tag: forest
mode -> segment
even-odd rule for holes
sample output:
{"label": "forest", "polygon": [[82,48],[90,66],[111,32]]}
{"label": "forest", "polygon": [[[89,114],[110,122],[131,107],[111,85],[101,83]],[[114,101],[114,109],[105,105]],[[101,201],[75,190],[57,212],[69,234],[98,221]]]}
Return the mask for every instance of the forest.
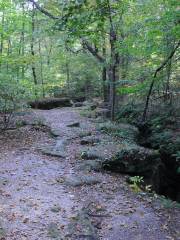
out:
{"label": "forest", "polygon": [[50,239],[67,240],[86,239],[119,240],[170,239],[175,240],[180,238],[180,99],[180,67],[179,63],[180,51],[180,9],[178,1],[174,0],[0,0],[0,240],[46,240]]}

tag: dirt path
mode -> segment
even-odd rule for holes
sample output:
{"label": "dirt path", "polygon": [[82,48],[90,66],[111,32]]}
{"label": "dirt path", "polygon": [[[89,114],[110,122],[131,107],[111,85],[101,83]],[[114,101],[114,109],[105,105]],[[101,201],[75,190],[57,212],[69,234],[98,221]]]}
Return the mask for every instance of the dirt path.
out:
{"label": "dirt path", "polygon": [[[15,240],[82,239],[125,240],[151,240],[178,239],[180,236],[178,231],[179,223],[179,210],[174,208],[168,209],[163,209],[158,202],[143,194],[139,195],[133,193],[125,182],[125,176],[92,170],[98,167],[93,160],[82,160],[84,153],[91,150],[105,158],[119,147],[119,143],[114,143],[111,138],[96,131],[95,124],[87,119],[80,116],[77,109],[68,108],[45,111],[36,111],[35,114],[49,125],[56,138],[52,138],[47,132],[47,128],[35,126],[26,126],[10,133],[0,136],[0,232],[0,239]],[[97,144],[93,144],[93,146],[80,144],[82,137],[90,134],[98,139]],[[80,127],[67,127],[73,123],[80,123]],[[6,234],[2,233],[4,228]]]}

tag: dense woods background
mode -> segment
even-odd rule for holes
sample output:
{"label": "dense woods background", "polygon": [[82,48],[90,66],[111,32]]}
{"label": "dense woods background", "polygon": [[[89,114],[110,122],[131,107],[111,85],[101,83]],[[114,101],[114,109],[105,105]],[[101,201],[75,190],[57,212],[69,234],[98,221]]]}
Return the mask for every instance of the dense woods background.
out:
{"label": "dense woods background", "polygon": [[167,103],[171,103],[177,99],[179,87],[178,76],[179,19],[178,12],[178,2],[173,0],[165,1],[160,0],[136,1],[98,1],[1,1],[0,5],[1,13],[0,18],[1,24],[0,57],[1,79],[0,87],[1,109],[19,107],[20,100],[54,96],[71,95],[91,97],[100,96],[108,103],[111,111],[111,118],[114,119],[114,113],[120,110],[119,105],[130,103],[142,105],[140,113],[145,121],[149,104],[157,106]]}
{"label": "dense woods background", "polygon": [[179,162],[180,157],[179,118],[179,94],[180,84],[178,76],[179,66],[179,48],[180,44],[179,37],[179,10],[178,1],[172,0],[126,0],[122,1],[110,0],[77,0],[63,1],[49,0],[37,1],[9,0],[5,1],[1,0],[0,5],[0,100],[1,128],[7,128],[10,119],[15,111],[27,106],[29,102],[45,98],[76,97],[91,101],[94,99],[109,111],[108,117],[112,120],[129,122],[137,125],[143,134],[138,138],[143,146],[161,149],[165,157],[174,161],[172,174],[178,175],[180,171]]}

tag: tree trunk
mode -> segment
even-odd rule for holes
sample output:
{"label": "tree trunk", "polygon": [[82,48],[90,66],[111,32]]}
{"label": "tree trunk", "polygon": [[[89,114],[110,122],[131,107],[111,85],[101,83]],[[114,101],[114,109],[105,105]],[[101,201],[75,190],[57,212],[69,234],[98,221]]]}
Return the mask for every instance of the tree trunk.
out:
{"label": "tree trunk", "polygon": [[[107,82],[107,70],[106,63],[103,63],[102,72],[102,79],[103,83],[102,81],[103,87],[103,98],[104,102],[109,102],[109,84]],[[106,59],[106,51],[105,44],[104,42],[103,51],[102,49],[104,59]]]}
{"label": "tree trunk", "polygon": [[[0,45],[0,51],[1,57],[3,53],[4,41],[4,30],[5,16],[4,11],[2,14],[2,18],[1,22],[2,28],[1,36]],[[1,66],[1,61],[0,63],[0,68]]]}
{"label": "tree trunk", "polygon": [[[22,24],[21,40],[21,45],[22,45],[21,49],[21,53],[24,58],[25,50],[25,23],[24,18]],[[25,67],[23,64],[22,69],[22,79],[24,79],[25,75]],[[22,3],[23,14],[23,18],[25,15],[25,12],[24,3]]]}
{"label": "tree trunk", "polygon": [[119,55],[116,51],[116,47],[115,46],[117,41],[117,37],[116,34],[113,29],[111,29],[110,33],[110,37],[111,55],[111,60],[109,72],[110,86],[110,95],[111,113],[111,120],[114,121],[115,119],[115,114],[116,96],[116,81],[118,78],[118,73],[119,59]]}
{"label": "tree trunk", "polygon": [[66,78],[67,84],[68,95],[70,95],[70,70],[68,60],[66,63],[66,72],[67,80]]}
{"label": "tree trunk", "polygon": [[109,71],[110,89],[110,95],[111,113],[111,120],[114,121],[115,119],[115,113],[116,95],[116,81],[118,78],[119,55],[119,54],[116,49],[116,45],[118,38],[117,40],[117,35],[114,24],[113,23],[112,12],[110,2],[111,1],[107,0],[107,3],[109,11],[110,32],[109,34],[110,36],[110,47],[111,55]]}
{"label": "tree trunk", "polygon": [[43,65],[41,51],[41,39],[39,39],[39,49],[40,63],[40,73],[41,79],[42,91],[43,99],[45,97],[44,82],[43,69]]}
{"label": "tree trunk", "polygon": [[[8,42],[7,55],[8,57],[10,55],[11,51],[11,41],[9,37]],[[7,70],[7,74],[9,71],[9,65],[7,61],[7,67],[6,65]]]}
{"label": "tree trunk", "polygon": [[149,104],[150,98],[152,93],[156,78],[159,72],[165,68],[169,62],[169,60],[170,62],[178,49],[180,45],[180,41],[179,40],[177,44],[171,52],[170,54],[164,61],[156,70],[155,72],[151,83],[149,89],[146,99],[146,101],[143,113],[142,120],[144,122],[145,122],[147,115]]}
{"label": "tree trunk", "polygon": [[[31,21],[32,30],[31,45],[31,54],[33,59],[32,68],[32,73],[35,86],[36,85],[38,84],[37,79],[36,70],[34,62],[35,58],[35,54],[34,45],[35,41],[34,37],[35,31],[35,10],[34,5],[33,3],[32,18],[32,23]],[[37,90],[35,87],[35,95],[37,98]]]}

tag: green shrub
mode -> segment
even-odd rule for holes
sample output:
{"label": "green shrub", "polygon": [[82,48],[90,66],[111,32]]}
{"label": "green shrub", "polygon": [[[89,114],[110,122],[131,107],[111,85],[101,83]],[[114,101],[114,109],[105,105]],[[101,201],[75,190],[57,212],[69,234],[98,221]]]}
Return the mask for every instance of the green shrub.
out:
{"label": "green shrub", "polygon": [[118,111],[117,118],[118,121],[122,121],[122,119],[126,119],[126,122],[133,123],[135,123],[138,119],[140,115],[140,114],[142,111],[142,109],[140,105],[128,104],[127,105],[120,107],[122,108]]}
{"label": "green shrub", "polygon": [[26,105],[25,102],[25,98],[27,97],[26,92],[24,87],[18,83],[9,79],[2,79],[4,80],[0,80],[0,128],[3,129],[7,129],[14,115],[15,111],[22,108]]}

